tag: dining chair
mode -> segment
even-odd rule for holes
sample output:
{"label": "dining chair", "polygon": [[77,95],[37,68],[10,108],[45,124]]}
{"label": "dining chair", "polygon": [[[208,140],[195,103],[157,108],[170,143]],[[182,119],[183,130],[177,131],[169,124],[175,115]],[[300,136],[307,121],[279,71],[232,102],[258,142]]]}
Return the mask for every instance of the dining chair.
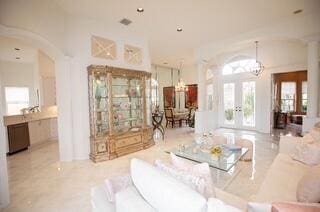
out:
{"label": "dining chair", "polygon": [[180,126],[181,124],[181,119],[177,117],[174,116],[173,108],[167,108],[163,109],[165,110],[166,126],[167,128],[168,124],[172,123],[171,124],[173,129],[175,124],[176,123],[178,122]]}

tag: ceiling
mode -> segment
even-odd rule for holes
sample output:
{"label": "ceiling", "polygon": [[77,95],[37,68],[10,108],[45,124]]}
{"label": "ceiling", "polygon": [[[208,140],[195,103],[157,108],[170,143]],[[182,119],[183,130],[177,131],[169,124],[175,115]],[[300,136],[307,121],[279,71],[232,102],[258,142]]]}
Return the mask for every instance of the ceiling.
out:
{"label": "ceiling", "polygon": [[[0,60],[4,61],[8,61],[22,63],[34,63],[37,56],[37,49],[29,46],[18,40],[11,38],[4,37],[0,36]],[[19,48],[21,50],[15,50],[15,48]],[[16,59],[17,57],[21,59]]]}
{"label": "ceiling", "polygon": [[[56,0],[60,7],[64,9],[67,13],[95,19],[104,22],[106,28],[121,29],[136,36],[142,36],[148,39],[152,63],[162,65],[167,62],[167,66],[178,67],[182,58],[185,65],[195,63],[194,52],[195,48],[202,46],[210,42],[218,42],[219,40],[275,23],[283,19],[293,17],[293,11],[300,9],[304,10],[299,15],[320,11],[320,0],[314,0],[222,0],[127,0],[77,0],[75,5],[75,0]],[[128,26],[124,26],[118,23],[123,18],[128,18],[133,22]],[[143,7],[145,12],[141,13],[136,12],[137,7]],[[177,32],[177,27],[182,27],[183,32]]]}

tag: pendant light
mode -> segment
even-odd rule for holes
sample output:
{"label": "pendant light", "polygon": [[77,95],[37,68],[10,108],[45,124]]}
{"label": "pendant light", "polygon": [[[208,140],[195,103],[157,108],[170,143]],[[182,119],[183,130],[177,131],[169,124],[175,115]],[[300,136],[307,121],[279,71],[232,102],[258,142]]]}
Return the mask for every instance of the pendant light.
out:
{"label": "pendant light", "polygon": [[181,78],[180,74],[182,67],[182,62],[180,62],[180,67],[178,71],[178,83],[175,87],[175,91],[178,92],[184,92],[188,91],[188,88],[185,84]]}
{"label": "pendant light", "polygon": [[259,61],[258,60],[258,41],[255,41],[256,49],[256,59],[255,63],[251,66],[250,71],[253,75],[258,76],[263,72],[264,68],[263,64]]}

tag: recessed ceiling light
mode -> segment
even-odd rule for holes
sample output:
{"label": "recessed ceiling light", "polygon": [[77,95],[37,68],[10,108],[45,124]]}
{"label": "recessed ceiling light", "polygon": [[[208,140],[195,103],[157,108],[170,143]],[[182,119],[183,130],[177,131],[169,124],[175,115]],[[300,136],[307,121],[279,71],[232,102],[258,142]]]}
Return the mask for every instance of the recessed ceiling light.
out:
{"label": "recessed ceiling light", "polygon": [[140,7],[138,7],[137,10],[137,12],[141,13],[144,12],[144,8]]}
{"label": "recessed ceiling light", "polygon": [[178,27],[177,30],[178,32],[182,32],[182,28],[180,27]]}
{"label": "recessed ceiling light", "polygon": [[128,25],[132,23],[132,21],[126,18],[122,18],[124,19],[120,20],[120,23],[127,26]]}
{"label": "recessed ceiling light", "polygon": [[14,58],[17,59],[17,60],[21,58],[19,57]]}
{"label": "recessed ceiling light", "polygon": [[295,11],[294,10],[293,14],[298,14],[302,12],[304,10],[300,9],[299,9]]}
{"label": "recessed ceiling light", "polygon": [[14,50],[19,51],[21,49],[19,48],[14,48]]}

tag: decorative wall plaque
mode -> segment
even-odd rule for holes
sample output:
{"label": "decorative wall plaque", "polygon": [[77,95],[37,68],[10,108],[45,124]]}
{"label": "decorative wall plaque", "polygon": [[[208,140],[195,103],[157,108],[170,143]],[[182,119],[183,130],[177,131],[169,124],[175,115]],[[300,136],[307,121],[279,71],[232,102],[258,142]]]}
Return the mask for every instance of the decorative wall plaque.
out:
{"label": "decorative wall plaque", "polygon": [[141,48],[136,47],[129,45],[125,45],[124,48],[124,58],[126,63],[134,65],[141,65],[142,63],[142,52]]}
{"label": "decorative wall plaque", "polygon": [[104,38],[96,36],[92,36],[91,39],[91,53],[93,57],[101,58],[105,59],[109,59],[113,60],[116,59],[116,44],[114,41]]}

